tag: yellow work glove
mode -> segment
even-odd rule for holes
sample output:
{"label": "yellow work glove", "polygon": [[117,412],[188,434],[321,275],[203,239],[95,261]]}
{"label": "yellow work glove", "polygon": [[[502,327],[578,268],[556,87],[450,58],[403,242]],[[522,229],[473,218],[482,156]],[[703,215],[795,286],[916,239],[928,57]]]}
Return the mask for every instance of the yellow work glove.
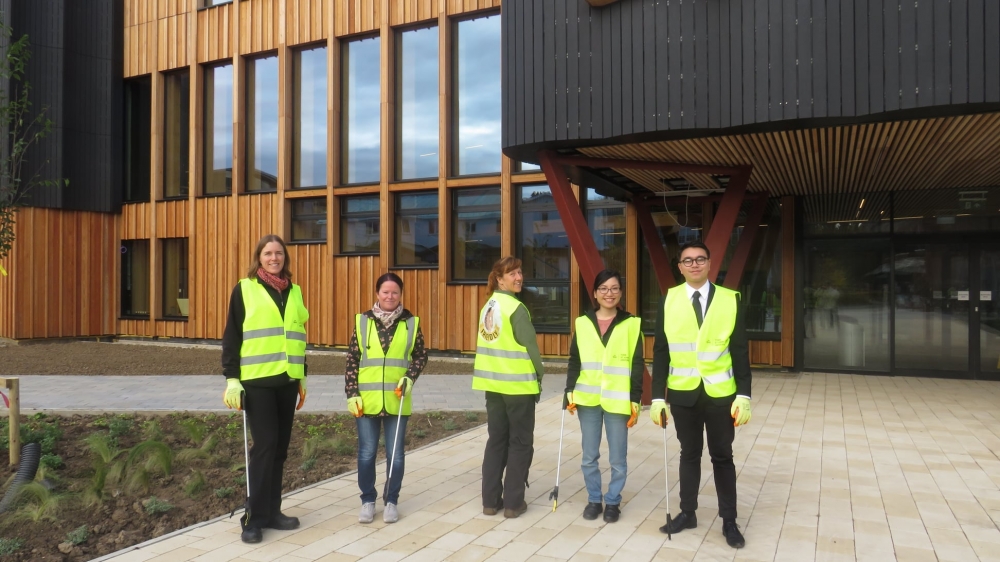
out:
{"label": "yellow work glove", "polygon": [[307,391],[307,385],[306,378],[301,378],[303,379],[299,379],[299,388],[298,392],[299,396],[299,401],[296,410],[300,410],[303,406],[306,399]]}
{"label": "yellow work glove", "polygon": [[665,401],[653,401],[650,407],[650,418],[654,424],[660,427],[664,427],[661,424],[661,411],[665,416],[668,421],[669,419],[669,413],[667,410],[667,405]]}
{"label": "yellow work glove", "polygon": [[573,392],[566,392],[564,399],[563,409],[567,410],[571,415],[575,415],[577,407],[574,400]]}
{"label": "yellow work glove", "polygon": [[356,417],[361,417],[363,414],[363,406],[362,399],[360,396],[348,398],[348,409],[350,413]]}
{"label": "yellow work glove", "polygon": [[630,428],[636,425],[638,417],[639,412],[641,408],[640,403],[631,402],[631,415],[627,423],[627,428]]}
{"label": "yellow work glove", "polygon": [[743,397],[737,397],[733,402],[731,408],[731,416],[734,420],[734,428],[745,424],[749,422],[751,417],[750,399]]}
{"label": "yellow work glove", "polygon": [[411,396],[412,392],[413,385],[413,381],[409,376],[404,376],[400,378],[394,391],[398,399],[402,400],[404,395],[407,396]]}
{"label": "yellow work glove", "polygon": [[227,378],[227,387],[224,393],[223,400],[228,409],[242,410],[242,394],[245,392],[243,387],[238,378]]}

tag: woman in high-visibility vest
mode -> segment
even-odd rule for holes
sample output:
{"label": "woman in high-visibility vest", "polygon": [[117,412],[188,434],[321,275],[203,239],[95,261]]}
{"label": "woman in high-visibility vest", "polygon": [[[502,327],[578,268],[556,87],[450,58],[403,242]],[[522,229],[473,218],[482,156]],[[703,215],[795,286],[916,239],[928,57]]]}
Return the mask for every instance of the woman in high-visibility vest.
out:
{"label": "woman in high-visibility vest", "polygon": [[502,509],[505,517],[516,518],[528,508],[524,498],[528,472],[533,456],[533,434],[535,419],[535,407],[540,395],[543,370],[535,333],[528,309],[514,296],[522,290],[523,280],[521,260],[508,256],[495,263],[488,277],[488,290],[491,294],[481,312],[478,328],[477,345],[472,389],[485,391],[489,439],[484,453],[482,469],[482,486],[483,514],[493,515]]}
{"label": "woman in high-visibility vest", "polygon": [[304,305],[300,287],[291,282],[290,264],[285,244],[279,236],[269,233],[259,241],[252,255],[249,269],[232,292],[222,344],[222,363],[227,384],[223,402],[231,409],[245,409],[254,444],[249,452],[246,513],[241,520],[243,543],[260,543],[263,529],[291,530],[299,527],[299,519],[283,515],[280,511],[283,471],[291,435],[294,411],[303,407],[306,397],[306,333],[304,325],[310,316]]}
{"label": "woman in high-visibility vest", "polygon": [[[603,512],[603,520],[610,523],[618,521],[620,514],[621,492],[626,482],[627,466],[627,429],[635,425],[640,407],[644,366],[641,319],[617,307],[621,299],[622,283],[618,272],[604,269],[596,276],[594,296],[597,307],[576,319],[574,335],[571,343],[564,404],[570,413],[578,412],[581,426],[582,442],[582,471],[588,493],[588,503],[583,512],[584,519],[593,520]],[[611,475],[607,492],[602,496],[601,472],[598,463],[603,424],[607,434]]]}
{"label": "woman in high-visibility vest", "polygon": [[[345,388],[349,410],[356,418],[358,434],[358,482],[361,493],[360,524],[374,521],[376,492],[376,458],[380,433],[384,429],[387,464],[387,484],[383,499],[385,503],[383,521],[394,524],[398,519],[397,505],[404,472],[404,443],[407,420],[411,412],[412,387],[428,361],[418,317],[402,306],[403,281],[394,273],[386,273],[376,281],[377,300],[371,309],[356,316],[346,361]],[[388,479],[390,462],[393,470]]]}

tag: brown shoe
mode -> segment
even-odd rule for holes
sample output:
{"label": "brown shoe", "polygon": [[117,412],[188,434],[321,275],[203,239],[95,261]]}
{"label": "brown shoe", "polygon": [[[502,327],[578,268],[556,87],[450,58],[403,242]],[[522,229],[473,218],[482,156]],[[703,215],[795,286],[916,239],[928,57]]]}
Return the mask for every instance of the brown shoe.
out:
{"label": "brown shoe", "polygon": [[526,502],[522,501],[521,507],[514,509],[504,509],[504,518],[515,518],[527,511],[527,506]]}
{"label": "brown shoe", "polygon": [[483,507],[483,515],[491,516],[496,515],[499,511],[503,510],[503,503],[501,499],[495,507]]}

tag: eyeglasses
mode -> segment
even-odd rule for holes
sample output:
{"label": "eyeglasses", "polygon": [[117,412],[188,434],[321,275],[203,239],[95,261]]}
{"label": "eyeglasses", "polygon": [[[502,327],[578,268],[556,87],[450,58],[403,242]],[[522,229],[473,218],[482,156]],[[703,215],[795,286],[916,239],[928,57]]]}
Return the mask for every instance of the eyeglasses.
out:
{"label": "eyeglasses", "polygon": [[708,258],[704,256],[699,256],[696,258],[685,258],[679,262],[686,267],[691,267],[695,264],[700,265],[704,265],[708,262]]}
{"label": "eyeglasses", "polygon": [[621,287],[602,287],[597,287],[596,291],[602,295],[608,294],[615,295],[621,292]]}

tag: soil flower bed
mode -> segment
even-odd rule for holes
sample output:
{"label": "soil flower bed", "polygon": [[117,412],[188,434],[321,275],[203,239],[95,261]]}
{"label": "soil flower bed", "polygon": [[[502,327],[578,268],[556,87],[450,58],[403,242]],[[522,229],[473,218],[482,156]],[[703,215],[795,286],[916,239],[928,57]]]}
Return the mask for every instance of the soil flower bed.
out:
{"label": "soil flower bed", "polygon": [[[98,416],[57,416],[42,414],[22,417],[22,443],[39,442],[43,452],[36,480],[22,488],[13,507],[0,516],[0,560],[23,561],[85,561],[230,512],[242,507],[246,490],[242,414],[194,414],[184,412],[160,416],[117,414]],[[348,415],[304,415],[296,415],[283,486],[286,492],[356,469],[357,438],[354,418]],[[408,451],[486,422],[484,412],[430,412],[411,415],[405,441]],[[0,446],[6,459],[8,427],[6,417],[0,420]],[[17,468],[10,466],[3,492],[7,492]]]}

